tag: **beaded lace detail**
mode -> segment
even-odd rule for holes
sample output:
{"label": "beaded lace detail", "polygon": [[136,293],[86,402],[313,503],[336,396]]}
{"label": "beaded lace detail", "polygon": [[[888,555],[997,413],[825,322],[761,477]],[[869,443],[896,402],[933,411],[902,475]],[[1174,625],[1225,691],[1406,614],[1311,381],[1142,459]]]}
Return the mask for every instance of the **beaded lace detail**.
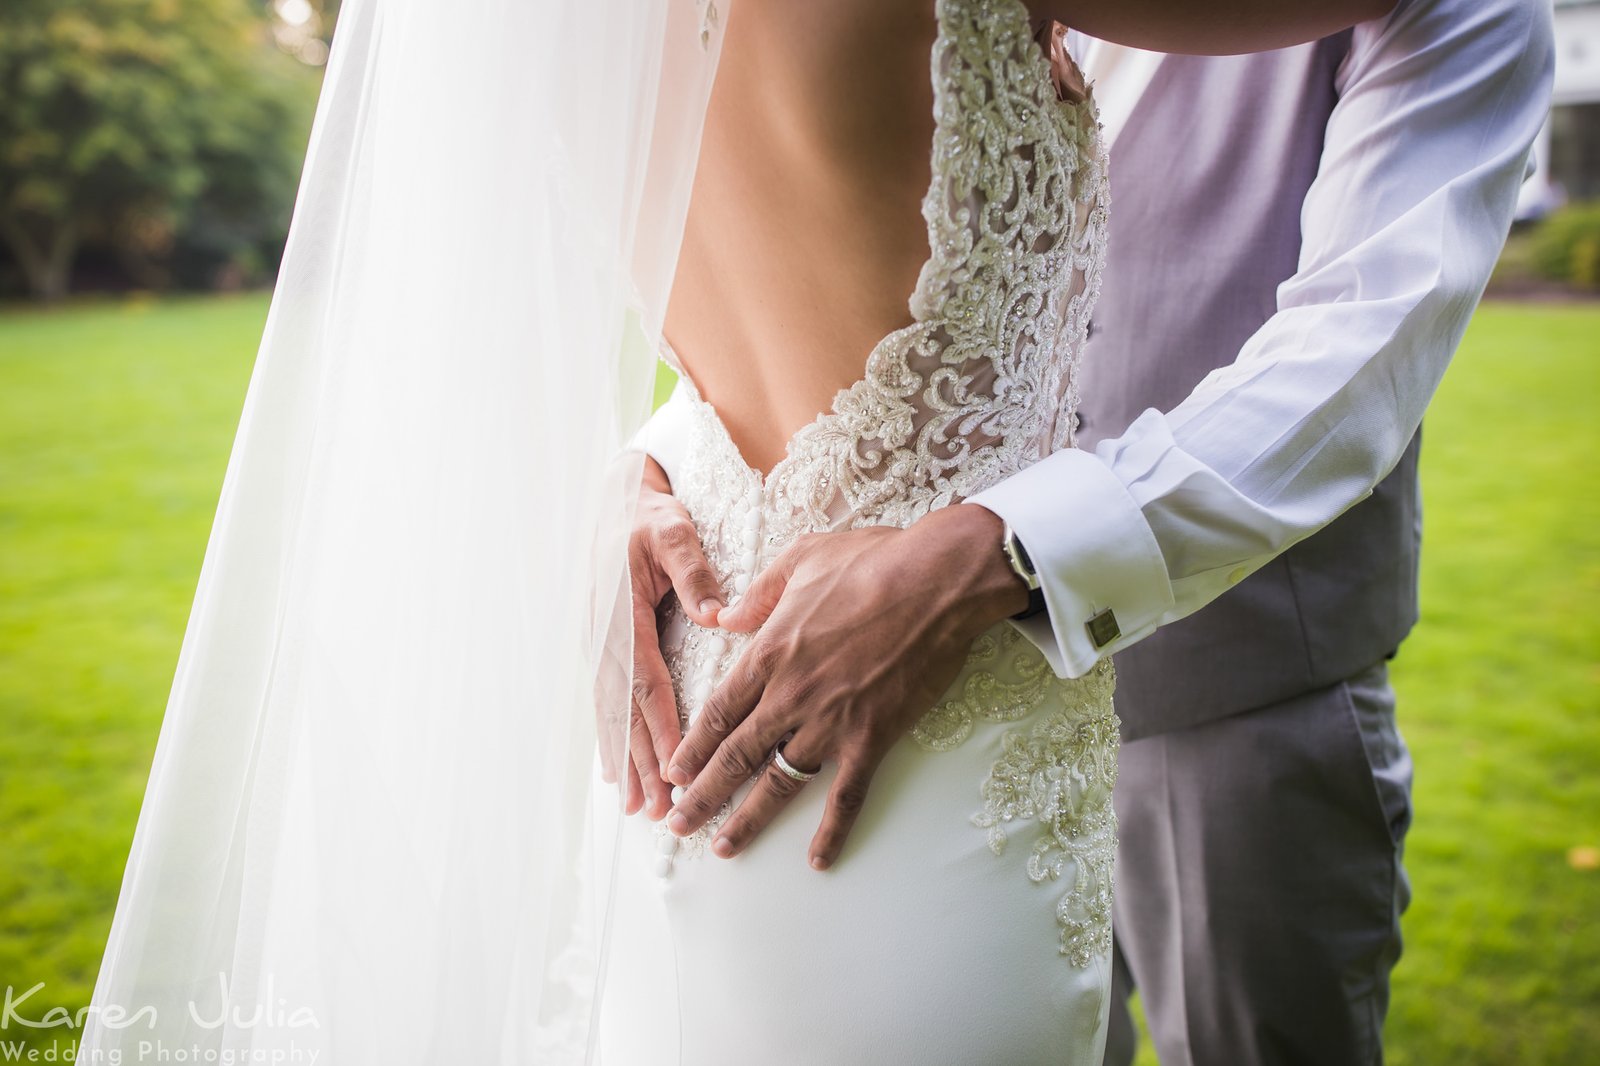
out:
{"label": "beaded lace detail", "polygon": [[1028,876],[1037,883],[1067,878],[1068,886],[1056,906],[1062,953],[1080,967],[1110,953],[1116,822],[1111,800],[1116,776],[1118,722],[1110,710],[1113,680],[1109,669],[1092,672],[1083,684],[1064,693],[1069,706],[1043,717],[1031,731],[1012,730],[1003,737],[1003,753],[982,788],[985,805],[973,823],[989,830],[988,843],[994,854],[1002,854],[1008,841],[1005,824],[1020,817],[1037,821],[1045,830],[1034,845],[1027,863]]}
{"label": "beaded lace detail", "polygon": [[[692,411],[689,449],[675,491],[692,516],[725,592],[742,594],[762,567],[803,533],[881,524],[905,527],[936,508],[956,503],[1073,442],[1078,358],[1100,281],[1108,203],[1104,159],[1092,100],[1061,102],[1020,0],[939,0],[932,63],[935,117],[930,186],[922,204],[931,249],[909,304],[914,323],[885,336],[870,353],[863,376],[790,440],[786,454],[765,478],[745,463],[713,407],[704,401],[670,349],[663,354],[677,368]],[[974,817],[997,854],[1005,847],[1005,823],[1030,818],[1042,832],[1027,869],[1036,881],[1064,879],[1068,889],[1057,905],[1064,954],[1079,966],[1108,950],[1116,731],[1109,660],[1081,680],[1058,680],[1040,653],[1007,623],[981,636],[951,691],[911,731],[916,742],[930,751],[953,750],[983,721],[1012,722],[1047,711],[1031,729],[1007,733],[1004,755],[981,788],[982,808]],[[696,627],[670,600],[663,620],[664,647],[687,727],[750,638]],[[700,855],[728,810],[681,843],[661,829],[662,869],[669,870],[674,854]]]}

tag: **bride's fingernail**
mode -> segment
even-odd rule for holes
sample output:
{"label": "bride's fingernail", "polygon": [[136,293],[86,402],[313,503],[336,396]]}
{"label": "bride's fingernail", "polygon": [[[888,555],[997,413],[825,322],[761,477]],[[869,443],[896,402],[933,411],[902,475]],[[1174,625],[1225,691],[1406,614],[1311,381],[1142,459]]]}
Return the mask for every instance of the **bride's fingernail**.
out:
{"label": "bride's fingernail", "polygon": [[707,597],[700,602],[699,607],[700,612],[704,614],[714,613],[726,605],[720,599]]}
{"label": "bride's fingernail", "polygon": [[667,775],[667,779],[675,785],[681,787],[687,786],[690,782],[690,776],[682,766],[677,765],[673,765],[668,768]]}
{"label": "bride's fingernail", "polygon": [[719,857],[726,858],[730,857],[733,852],[733,845],[726,837],[718,837],[713,842],[713,850]]}
{"label": "bride's fingernail", "polygon": [[667,825],[670,831],[677,835],[682,835],[687,832],[688,826],[687,819],[682,813],[674,811],[669,817],[667,821]]}
{"label": "bride's fingernail", "polygon": [[821,856],[813,856],[810,860],[810,864],[814,870],[825,871],[828,867],[827,861]]}

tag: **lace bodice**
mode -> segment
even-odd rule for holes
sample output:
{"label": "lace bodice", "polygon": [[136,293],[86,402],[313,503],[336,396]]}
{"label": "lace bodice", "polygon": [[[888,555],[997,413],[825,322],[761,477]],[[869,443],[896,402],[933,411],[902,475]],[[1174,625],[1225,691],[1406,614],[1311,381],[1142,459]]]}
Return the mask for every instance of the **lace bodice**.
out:
{"label": "lace bodice", "polygon": [[[679,494],[696,498],[709,523],[732,519],[729,505],[761,500],[764,537],[759,562],[805,531],[882,523],[905,526],[929,510],[965,498],[1073,441],[1077,358],[1099,282],[1107,211],[1105,172],[1092,103],[1058,101],[1044,55],[1030,33],[1026,9],[1016,0],[947,0],[938,4],[939,32],[932,57],[935,117],[930,186],[922,202],[930,250],[909,303],[914,323],[883,338],[869,355],[862,378],[836,396],[832,407],[792,436],[785,456],[765,479],[746,465],[710,405],[703,402],[686,373],[683,386],[696,410],[700,462]],[[666,358],[682,373],[681,362],[669,351]]]}
{"label": "lace bodice", "polygon": [[[755,574],[802,533],[885,524],[904,527],[936,508],[960,501],[1073,442],[1079,353],[1099,284],[1108,208],[1104,159],[1092,100],[1062,101],[1020,0],[939,0],[931,67],[935,115],[930,185],[922,203],[930,252],[909,302],[913,323],[884,337],[871,352],[860,380],[837,394],[832,407],[791,437],[784,457],[765,478],[746,464],[713,407],[702,399],[670,348],[663,355],[677,368],[692,412],[689,446],[675,486],[729,595],[742,594]],[[1029,867],[1036,879],[1058,878],[1069,855],[1077,859],[1072,888],[1059,906],[1064,951],[1082,964],[1109,946],[1111,783],[1115,738],[1109,662],[1078,682],[1057,680],[1037,650],[1007,623],[979,639],[960,679],[912,732],[931,751],[957,746],[981,720],[1019,721],[1049,703],[1056,711],[1027,734],[1019,730],[983,790],[976,818],[997,852],[1005,846],[1004,822],[1026,816],[1046,826]],[[665,620],[664,643],[687,724],[734,662],[746,640],[695,626],[674,608]],[[686,845],[698,854],[716,821]]]}

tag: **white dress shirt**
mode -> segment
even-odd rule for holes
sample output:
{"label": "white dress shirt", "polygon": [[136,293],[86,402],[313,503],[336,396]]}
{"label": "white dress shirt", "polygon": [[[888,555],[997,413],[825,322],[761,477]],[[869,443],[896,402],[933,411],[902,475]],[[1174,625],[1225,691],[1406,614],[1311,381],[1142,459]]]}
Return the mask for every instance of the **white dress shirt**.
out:
{"label": "white dress shirt", "polygon": [[1160,66],[1165,54],[1099,40],[1074,31],[1069,37],[1069,50],[1092,86],[1101,130],[1102,143],[1110,149]]}
{"label": "white dress shirt", "polygon": [[[1119,436],[1092,450],[1063,450],[970,499],[1005,518],[1025,546],[1041,579],[1049,614],[1017,623],[1060,676],[1081,676],[1100,659],[1195,611],[1371,493],[1401,457],[1467,325],[1504,242],[1534,140],[1547,114],[1553,61],[1549,0],[1408,0],[1387,17],[1355,27],[1350,54],[1340,69],[1320,167],[1304,202],[1299,270],[1278,288],[1277,311],[1244,346],[1235,362],[1210,374],[1169,413],[1148,408]],[[1113,611],[1121,634],[1102,646],[1091,637],[1087,622],[1105,609]],[[1125,82],[1110,80],[1101,107],[1115,121],[1126,121],[1132,104],[1108,98]],[[1095,50],[1084,49],[1085,70],[1092,78]]]}
{"label": "white dress shirt", "polygon": [[[1363,499],[1398,462],[1449,362],[1502,248],[1534,140],[1548,112],[1553,50],[1549,0],[1404,0],[1388,17],[1356,26],[1349,56],[1341,66],[1320,169],[1304,200],[1299,271],[1279,287],[1276,312],[1245,345],[1234,363],[1210,373],[1173,411],[1146,410],[1119,436],[1093,449],[1058,452],[967,501],[993,510],[1013,527],[1041,577],[1048,613],[1015,623],[1062,677],[1082,676],[1100,659],[1193,612]],[[1162,57],[1085,40],[1075,49],[1095,87],[1108,137],[1114,141]],[[672,476],[683,455],[681,404],[667,403],[641,434],[641,444]],[[1101,646],[1089,634],[1088,621],[1109,608],[1121,634]]]}

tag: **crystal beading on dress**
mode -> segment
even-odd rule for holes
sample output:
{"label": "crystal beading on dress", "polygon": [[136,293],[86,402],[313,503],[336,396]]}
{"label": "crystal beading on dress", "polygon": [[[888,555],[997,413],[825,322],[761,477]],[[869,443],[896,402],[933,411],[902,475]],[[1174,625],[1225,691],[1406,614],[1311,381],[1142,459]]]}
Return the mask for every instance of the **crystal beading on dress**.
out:
{"label": "crystal beading on dress", "polygon": [[[675,492],[695,522],[720,583],[731,597],[745,592],[753,576],[801,534],[881,524],[904,527],[938,507],[959,502],[1073,441],[1078,359],[1099,285],[1108,209],[1105,166],[1093,101],[1062,101],[1019,0],[940,0],[931,65],[935,114],[930,185],[922,204],[931,250],[909,303],[913,323],[884,337],[870,353],[862,379],[836,395],[832,408],[793,435],[784,457],[765,478],[745,463],[716,412],[700,395],[670,348],[662,354],[680,372],[692,413],[689,448]],[[1006,847],[1005,823],[1030,818],[1045,829],[1025,868],[1036,882],[1071,875],[1056,908],[1063,954],[1081,967],[1109,951],[1114,819],[1110,802],[1117,741],[1109,660],[1080,680],[1059,680],[1038,651],[1006,623],[977,640],[960,677],[911,732],[916,743],[931,751],[954,750],[981,720],[1020,723],[1005,739],[1005,754],[976,792],[973,820],[997,855]],[[686,728],[750,638],[696,627],[671,600],[662,618],[665,649]],[[660,828],[658,871],[669,874],[674,858],[699,857],[729,810],[681,842]]]}

